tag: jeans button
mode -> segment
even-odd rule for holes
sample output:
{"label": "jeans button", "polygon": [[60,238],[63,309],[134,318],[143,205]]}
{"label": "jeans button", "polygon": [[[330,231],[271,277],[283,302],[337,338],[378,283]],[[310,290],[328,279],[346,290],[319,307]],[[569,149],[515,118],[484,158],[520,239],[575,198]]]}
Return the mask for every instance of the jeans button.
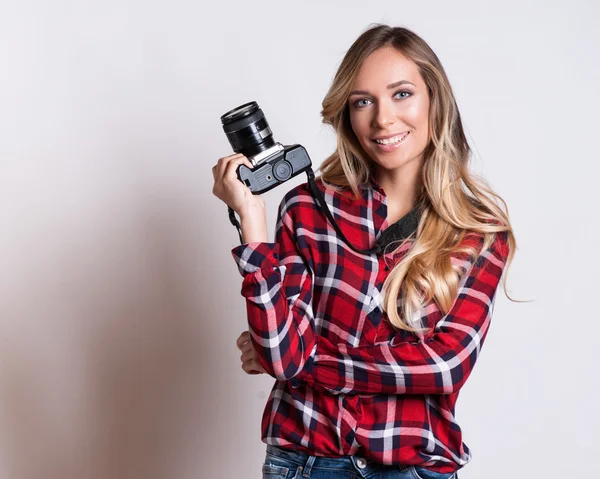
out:
{"label": "jeans button", "polygon": [[358,467],[361,469],[365,468],[367,464],[367,462],[364,458],[360,457],[358,457],[356,462]]}

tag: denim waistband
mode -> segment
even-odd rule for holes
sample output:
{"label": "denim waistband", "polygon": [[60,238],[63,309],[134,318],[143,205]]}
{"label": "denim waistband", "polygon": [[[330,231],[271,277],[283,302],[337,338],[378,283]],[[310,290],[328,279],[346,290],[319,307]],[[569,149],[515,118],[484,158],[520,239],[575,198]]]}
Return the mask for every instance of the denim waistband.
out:
{"label": "denim waistband", "polygon": [[273,445],[267,444],[266,450],[267,454],[281,459],[298,467],[302,467],[303,472],[302,476],[308,477],[312,467],[327,468],[341,470],[348,470],[356,474],[357,473],[362,477],[366,477],[376,471],[395,470],[403,471],[408,470],[410,466],[396,466],[384,465],[365,458],[359,454],[350,456],[336,457],[326,457],[310,455],[304,452]]}

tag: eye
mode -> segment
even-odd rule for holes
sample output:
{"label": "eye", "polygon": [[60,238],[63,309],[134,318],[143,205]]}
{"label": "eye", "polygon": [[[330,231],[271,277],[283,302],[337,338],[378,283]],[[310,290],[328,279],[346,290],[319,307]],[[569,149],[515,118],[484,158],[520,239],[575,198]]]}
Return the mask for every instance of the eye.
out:
{"label": "eye", "polygon": [[[366,106],[368,105],[360,102],[370,102],[371,100],[363,98],[362,98],[353,102],[353,107],[358,108],[362,108]],[[406,94],[406,96],[401,96],[400,99],[405,99],[413,95],[412,94],[411,92],[407,90],[400,90],[395,93],[394,96],[395,97],[401,94]]]}
{"label": "eye", "polygon": [[401,98],[404,98],[402,99],[407,98],[413,94],[409,91],[405,90],[402,90],[395,93],[395,96],[404,93],[408,95]]}
{"label": "eye", "polygon": [[353,106],[359,108],[366,106],[367,105],[361,104],[360,103],[360,102],[365,101],[370,101],[366,99],[359,99],[353,103]]}

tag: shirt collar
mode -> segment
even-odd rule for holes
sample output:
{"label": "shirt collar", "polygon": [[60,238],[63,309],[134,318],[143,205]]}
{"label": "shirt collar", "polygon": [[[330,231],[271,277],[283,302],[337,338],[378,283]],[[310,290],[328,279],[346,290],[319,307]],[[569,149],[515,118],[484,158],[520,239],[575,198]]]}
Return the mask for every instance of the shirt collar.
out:
{"label": "shirt collar", "polygon": [[389,244],[406,239],[412,235],[416,235],[416,233],[422,213],[424,202],[421,201],[410,211],[396,222],[386,228],[381,234],[377,240],[383,252]]}
{"label": "shirt collar", "polygon": [[[412,235],[415,235],[423,212],[424,201],[422,198],[412,210],[394,223],[390,225],[382,232],[377,241],[383,251],[391,243],[404,240]],[[369,175],[369,179],[366,183],[359,185],[364,189],[371,189],[380,193],[381,195],[386,196],[384,190],[377,182],[373,175]]]}

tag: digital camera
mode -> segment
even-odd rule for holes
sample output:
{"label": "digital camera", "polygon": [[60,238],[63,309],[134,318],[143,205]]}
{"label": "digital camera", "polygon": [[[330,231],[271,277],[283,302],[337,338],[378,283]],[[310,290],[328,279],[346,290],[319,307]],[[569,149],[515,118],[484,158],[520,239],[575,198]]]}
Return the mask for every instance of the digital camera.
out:
{"label": "digital camera", "polygon": [[272,132],[262,110],[254,100],[237,107],[221,116],[223,129],[234,151],[247,157],[254,167],[251,169],[245,165],[240,165],[237,169],[237,177],[250,189],[253,194],[261,194],[270,190],[293,177],[311,168],[312,163],[304,147],[297,144],[285,146],[274,141]]}

